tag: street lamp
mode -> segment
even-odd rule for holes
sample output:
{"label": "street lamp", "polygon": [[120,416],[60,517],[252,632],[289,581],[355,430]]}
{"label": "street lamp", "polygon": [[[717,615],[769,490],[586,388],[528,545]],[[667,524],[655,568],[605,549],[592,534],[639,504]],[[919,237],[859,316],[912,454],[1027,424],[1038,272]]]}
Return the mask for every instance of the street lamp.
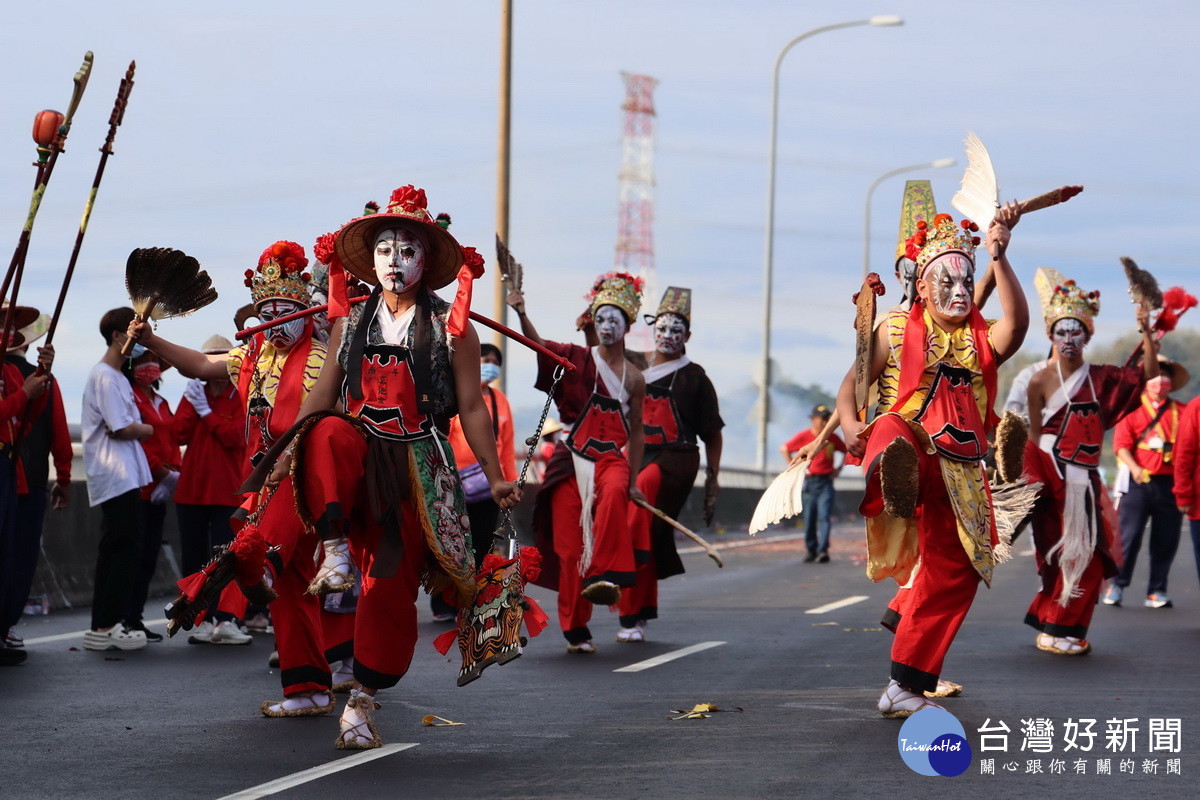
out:
{"label": "street lamp", "polygon": [[898,16],[886,15],[821,27],[805,33],[793,39],[783,47],[775,61],[772,78],[767,201],[765,241],[762,379],[760,394],[758,456],[759,468],[765,471],[767,464],[767,447],[769,410],[770,346],[772,286],[773,247],[775,216],[775,191],[778,112],[778,88],[780,68],[785,55],[798,43],[817,34],[838,29],[866,25],[881,27],[903,25],[903,20]]}
{"label": "street lamp", "polygon": [[867,192],[865,209],[864,228],[863,275],[865,279],[870,270],[870,239],[871,207],[873,192],[881,183],[889,178],[907,172],[928,169],[948,168],[955,165],[956,161],[952,158],[945,158],[926,163],[897,168],[882,175],[871,184]]}

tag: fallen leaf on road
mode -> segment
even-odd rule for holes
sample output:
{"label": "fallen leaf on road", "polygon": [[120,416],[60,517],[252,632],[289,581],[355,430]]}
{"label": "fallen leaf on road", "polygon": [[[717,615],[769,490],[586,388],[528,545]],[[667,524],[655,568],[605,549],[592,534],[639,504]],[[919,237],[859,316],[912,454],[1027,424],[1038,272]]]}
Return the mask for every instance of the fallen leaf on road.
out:
{"label": "fallen leaf on road", "polygon": [[672,713],[680,715],[668,718],[673,720],[690,719],[702,719],[710,717],[712,713],[725,711],[734,712],[742,712],[744,709],[740,707],[729,709],[720,709],[716,705],[709,703],[701,703],[696,705],[689,711],[678,709],[672,710]]}
{"label": "fallen leaf on road", "polygon": [[465,723],[455,722],[433,715],[427,715],[421,719],[423,724],[427,726],[439,727],[452,726],[460,726],[465,725]]}

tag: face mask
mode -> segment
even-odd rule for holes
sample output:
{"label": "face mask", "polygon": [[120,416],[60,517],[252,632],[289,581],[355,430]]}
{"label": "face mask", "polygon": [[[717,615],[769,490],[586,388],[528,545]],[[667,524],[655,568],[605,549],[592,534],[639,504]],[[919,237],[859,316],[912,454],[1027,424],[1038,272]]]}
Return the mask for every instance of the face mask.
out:
{"label": "face mask", "polygon": [[160,379],[162,374],[162,368],[157,364],[143,364],[134,368],[133,372],[135,379],[144,384],[152,384]]}
{"label": "face mask", "polygon": [[134,343],[130,351],[129,356],[130,359],[135,359],[145,354],[146,348],[139,343]]}
{"label": "face mask", "polygon": [[396,228],[382,230],[376,237],[374,247],[374,262],[375,274],[383,288],[394,293],[400,293],[416,284],[424,271],[426,254],[423,242],[413,231]]}
{"label": "face mask", "polygon": [[1159,398],[1163,397],[1169,393],[1171,389],[1171,378],[1165,375],[1161,375],[1146,382],[1146,390],[1152,397]]}
{"label": "face mask", "polygon": [[481,383],[488,384],[498,379],[501,372],[501,367],[496,364],[485,362],[481,364]]}
{"label": "face mask", "polygon": [[605,305],[596,310],[594,317],[596,333],[601,344],[610,345],[623,338],[628,326],[624,313],[616,307],[611,305]]}

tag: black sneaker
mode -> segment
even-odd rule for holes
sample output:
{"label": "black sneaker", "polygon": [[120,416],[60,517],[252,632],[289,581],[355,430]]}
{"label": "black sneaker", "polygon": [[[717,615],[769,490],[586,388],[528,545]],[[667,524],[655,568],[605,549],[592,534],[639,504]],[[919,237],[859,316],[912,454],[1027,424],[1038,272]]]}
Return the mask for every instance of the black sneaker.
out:
{"label": "black sneaker", "polygon": [[803,560],[805,564],[813,562],[817,559],[817,554],[812,551],[808,551]]}
{"label": "black sneaker", "polygon": [[27,658],[27,653],[21,649],[3,646],[0,646],[0,666],[13,666],[23,663]]}
{"label": "black sneaker", "polygon": [[822,551],[819,555],[817,559],[818,563],[827,563],[830,561],[830,557],[827,551]]}
{"label": "black sneaker", "polygon": [[164,639],[163,635],[148,629],[142,620],[125,623],[125,627],[130,630],[135,630],[143,632],[148,643],[156,642],[160,642]]}

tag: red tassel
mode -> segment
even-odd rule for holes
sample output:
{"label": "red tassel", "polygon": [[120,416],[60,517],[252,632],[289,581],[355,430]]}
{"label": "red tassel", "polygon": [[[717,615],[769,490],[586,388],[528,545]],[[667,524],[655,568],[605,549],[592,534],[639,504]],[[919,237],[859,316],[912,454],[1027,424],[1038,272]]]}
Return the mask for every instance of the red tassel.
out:
{"label": "red tassel", "polygon": [[536,601],[526,596],[525,600],[528,606],[523,615],[523,620],[529,633],[530,637],[536,637],[546,628],[549,622],[549,617]]}
{"label": "red tassel", "polygon": [[331,322],[338,319],[347,317],[350,309],[345,272],[344,268],[337,256],[333,254],[329,266],[329,298],[327,316]]}
{"label": "red tassel", "polygon": [[188,602],[194,602],[203,588],[207,580],[207,575],[203,570],[182,578],[177,582],[177,586]]}
{"label": "red tassel", "polygon": [[217,604],[217,611],[229,613],[237,619],[244,619],[248,605],[248,601],[235,582],[231,582],[223,590]]}
{"label": "red tassel", "polygon": [[455,628],[444,633],[435,638],[433,644],[439,653],[446,655],[458,636],[458,630]]}
{"label": "red tassel", "polygon": [[456,295],[452,305],[447,326],[449,333],[455,337],[460,337],[464,334],[468,322],[472,297],[473,282],[484,274],[484,258],[471,247],[463,247],[464,262],[458,274],[458,286]]}

